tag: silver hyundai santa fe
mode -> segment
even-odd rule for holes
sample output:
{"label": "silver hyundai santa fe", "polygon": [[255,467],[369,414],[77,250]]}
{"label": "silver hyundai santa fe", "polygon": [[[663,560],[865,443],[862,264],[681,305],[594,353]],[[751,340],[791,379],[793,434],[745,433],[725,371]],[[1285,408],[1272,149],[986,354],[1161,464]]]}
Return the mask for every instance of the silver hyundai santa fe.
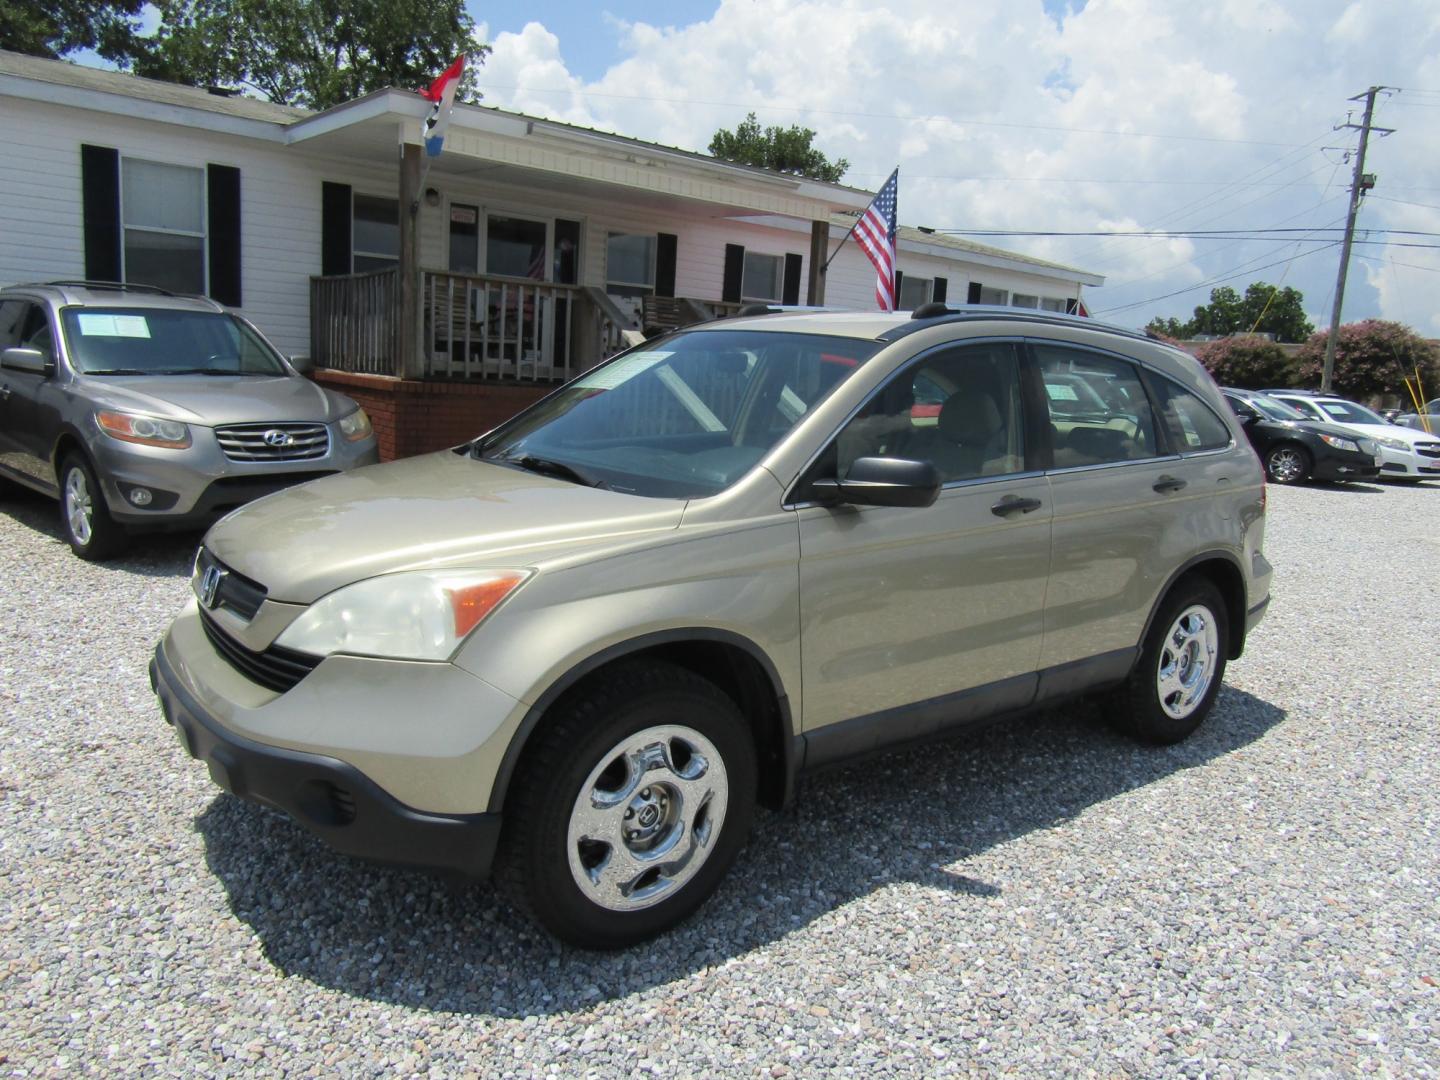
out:
{"label": "silver hyundai santa fe", "polygon": [[223,789],[283,810],[345,853],[476,877],[491,872],[551,932],[588,947],[626,946],[674,924],[710,895],[746,840],[754,805],[785,806],[805,771],[1086,693],[1100,694],[1113,721],[1145,742],[1175,743],[1200,725],[1269,600],[1262,466],[1211,379],[1190,356],[1136,334],[1048,313],[926,306],[913,314],[780,313],[725,320],[681,331],[614,358],[467,445],[287,489],[237,511],[208,532],[195,564],[194,597],[160,643],[150,672],[166,718]]}
{"label": "silver hyundai santa fe", "polygon": [[177,296],[153,287],[93,282],[53,282],[0,289],[0,483],[17,482],[59,499],[64,537],[81,558],[102,559],[118,551],[134,531],[201,527],[247,501],[291,485],[378,461],[377,444],[368,418],[354,401],[307,380],[248,322],[204,297]]}

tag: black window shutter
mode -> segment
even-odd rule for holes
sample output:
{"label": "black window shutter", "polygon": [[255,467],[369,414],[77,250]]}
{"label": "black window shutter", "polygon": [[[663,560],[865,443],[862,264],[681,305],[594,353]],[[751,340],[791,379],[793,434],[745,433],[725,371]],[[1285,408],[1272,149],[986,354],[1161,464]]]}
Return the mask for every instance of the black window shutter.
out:
{"label": "black window shutter", "polygon": [[655,290],[656,295],[662,297],[674,297],[676,285],[676,270],[678,239],[674,234],[658,233],[657,240]]}
{"label": "black window shutter", "polygon": [[119,155],[118,150],[82,144],[81,148],[83,241],[86,279],[101,281],[119,281],[121,277],[121,230],[119,196]]}
{"label": "black window shutter", "polygon": [[942,302],[946,300],[948,289],[948,279],[936,276],[933,280],[933,285],[932,300],[936,302]]}
{"label": "black window shutter", "polygon": [[1066,314],[1077,314],[1079,301],[1073,298],[1071,298],[1066,300]]}
{"label": "black window shutter", "polygon": [[324,182],[322,193],[322,256],[321,271],[324,276],[346,275],[352,272],[352,194],[350,185]]}
{"label": "black window shutter", "polygon": [[980,283],[971,281],[969,285],[967,303],[972,304],[976,304],[980,303],[981,289],[982,287]]}
{"label": "black window shutter", "polygon": [[803,260],[801,255],[796,253],[786,253],[785,258],[782,298],[782,303],[786,305],[799,305],[802,265]]}
{"label": "black window shutter", "polygon": [[741,294],[745,248],[741,245],[727,244],[725,250],[725,258],[722,288],[722,302],[738,303],[741,299]]}
{"label": "black window shutter", "polygon": [[209,164],[207,168],[209,267],[210,296],[221,304],[238,308],[242,303],[241,204],[240,170],[232,166]]}
{"label": "black window shutter", "polygon": [[900,309],[901,286],[903,281],[903,273],[897,269],[894,272],[894,281],[893,285],[894,289],[895,309]]}

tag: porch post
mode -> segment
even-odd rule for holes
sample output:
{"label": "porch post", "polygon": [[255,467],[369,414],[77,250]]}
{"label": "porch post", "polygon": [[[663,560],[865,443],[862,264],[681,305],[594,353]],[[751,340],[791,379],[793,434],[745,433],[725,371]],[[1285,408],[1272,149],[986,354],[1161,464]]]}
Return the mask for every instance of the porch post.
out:
{"label": "porch post", "polygon": [[419,144],[403,143],[399,179],[399,351],[399,371],[405,378],[422,378],[425,373],[423,351],[420,347],[419,276],[419,228],[420,190],[423,150]]}
{"label": "porch post", "polygon": [[824,266],[828,257],[829,229],[829,221],[812,221],[810,250],[809,255],[807,293],[806,305],[817,306],[824,305],[825,285]]}

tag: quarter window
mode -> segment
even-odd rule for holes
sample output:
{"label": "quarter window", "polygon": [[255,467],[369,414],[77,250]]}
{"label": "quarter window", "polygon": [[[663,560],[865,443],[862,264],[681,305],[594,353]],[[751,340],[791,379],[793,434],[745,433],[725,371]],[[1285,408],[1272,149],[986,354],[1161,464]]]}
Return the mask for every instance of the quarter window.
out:
{"label": "quarter window", "polygon": [[122,167],[123,275],[125,282],[147,284],[183,293],[206,293],[205,170],[124,157]]}
{"label": "quarter window", "polygon": [[1041,370],[1050,423],[1054,468],[1066,468],[1150,458],[1158,455],[1154,415],[1135,366],[1126,362],[1072,348],[1039,344],[1034,348]]}
{"label": "quarter window", "polygon": [[1229,445],[1231,440],[1230,432],[1222,420],[1195,394],[1167,378],[1156,377],[1153,384],[1158,398],[1157,404],[1173,449],[1181,453],[1221,449]]}

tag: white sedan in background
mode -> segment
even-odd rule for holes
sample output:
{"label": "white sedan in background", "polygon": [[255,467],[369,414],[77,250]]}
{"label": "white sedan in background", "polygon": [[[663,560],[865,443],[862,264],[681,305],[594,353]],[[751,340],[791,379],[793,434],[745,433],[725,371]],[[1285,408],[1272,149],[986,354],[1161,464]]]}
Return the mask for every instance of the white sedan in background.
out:
{"label": "white sedan in background", "polygon": [[1430,433],[1390,423],[1365,406],[1339,397],[1312,392],[1280,389],[1263,392],[1293,407],[1309,418],[1345,426],[1374,440],[1381,447],[1381,478],[1414,481],[1427,478],[1440,479],[1440,437]]}

